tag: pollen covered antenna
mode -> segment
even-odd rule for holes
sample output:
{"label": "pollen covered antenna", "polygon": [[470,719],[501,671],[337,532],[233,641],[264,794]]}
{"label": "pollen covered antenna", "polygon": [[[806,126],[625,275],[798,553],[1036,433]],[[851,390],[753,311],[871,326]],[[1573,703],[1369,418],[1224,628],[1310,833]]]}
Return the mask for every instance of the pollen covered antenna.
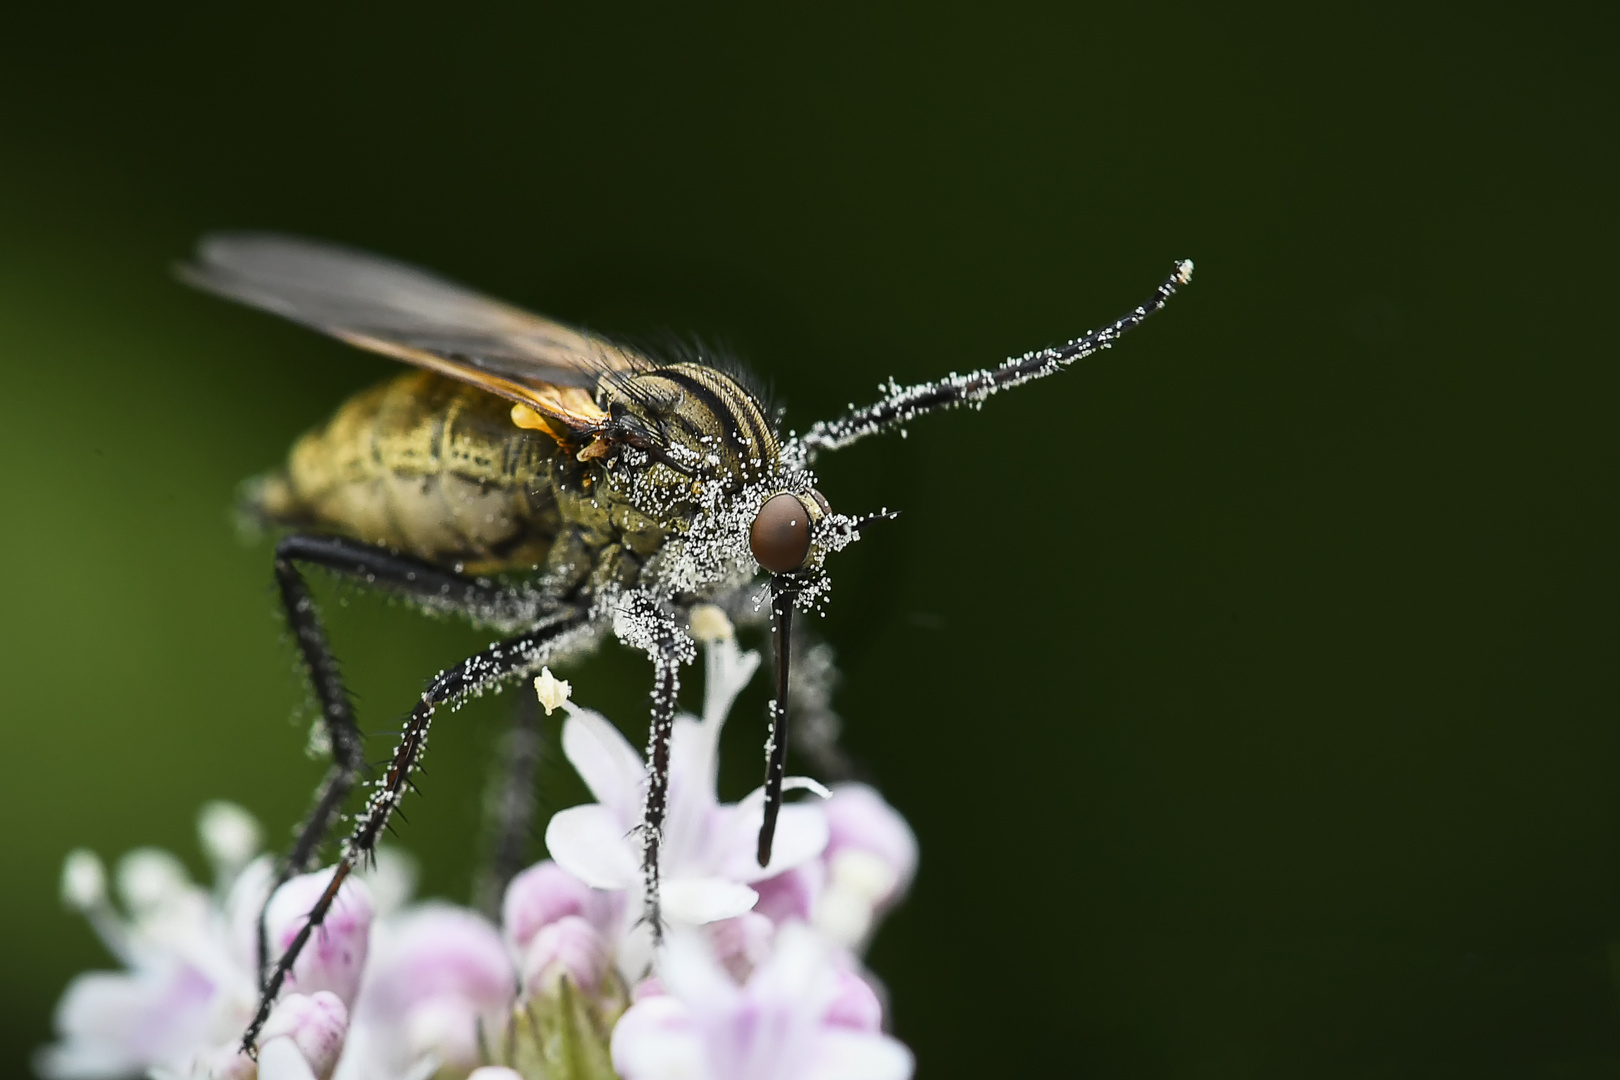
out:
{"label": "pollen covered antenna", "polygon": [[783,583],[780,576],[775,576],[771,586],[773,647],[776,693],[770,704],[770,731],[767,747],[767,767],[764,787],[765,799],[761,827],[758,838],[757,861],[761,868],[770,862],[776,824],[782,804],[786,754],[788,741],[787,711],[791,625],[795,599],[797,591]]}
{"label": "pollen covered antenna", "polygon": [[1112,346],[1119,337],[1163,306],[1178,288],[1189,283],[1194,263],[1182,259],[1151,299],[1115,322],[1062,345],[1026,353],[992,369],[985,369],[962,375],[953,374],[939,381],[902,387],[891,380],[886,398],[838,419],[815,423],[800,441],[810,458],[819,452],[842,449],[860,439],[906,423],[923,414],[970,404],[977,405],[998,391],[1051,375],[1077,360]]}

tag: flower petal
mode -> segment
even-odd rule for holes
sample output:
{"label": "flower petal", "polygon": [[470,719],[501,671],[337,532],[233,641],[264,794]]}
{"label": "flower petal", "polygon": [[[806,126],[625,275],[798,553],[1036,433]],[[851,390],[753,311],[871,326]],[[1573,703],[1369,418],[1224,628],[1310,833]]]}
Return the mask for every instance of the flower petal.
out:
{"label": "flower petal", "polygon": [[918,847],[915,835],[905,820],[875,789],[861,783],[845,783],[837,786],[825,805],[830,831],[828,854],[830,858],[847,849],[869,852],[882,859],[890,868],[894,883],[881,901],[895,900],[908,889],[917,869]]}
{"label": "flower petal", "polygon": [[729,820],[722,827],[727,830],[723,859],[719,869],[721,874],[734,880],[750,883],[777,875],[815,859],[827,846],[829,831],[823,807],[817,801],[784,805],[777,820],[771,858],[766,868],[757,864],[757,835],[763,820],[764,798],[763,789],[756,789],[730,811]]}
{"label": "flower petal", "polygon": [[618,890],[632,888],[638,881],[639,855],[623,821],[607,807],[599,804],[587,804],[560,811],[553,816],[546,830],[546,845],[554,861],[570,874],[593,888]]}
{"label": "flower petal", "polygon": [[514,877],[506,890],[502,908],[502,925],[504,933],[520,955],[532,939],[542,928],[566,916],[579,916],[588,920],[600,931],[606,932],[613,915],[613,897],[592,889],[552,860],[543,860]]}
{"label": "flower petal", "polygon": [[680,1000],[684,1009],[700,1007],[707,1012],[717,1014],[738,1008],[743,1004],[742,990],[730,977],[713,956],[706,940],[695,931],[675,929],[669,934],[659,960],[658,977],[668,994]]}
{"label": "flower petal", "polygon": [[671,878],[663,881],[660,888],[663,916],[671,922],[698,925],[735,917],[749,911],[757,901],[758,895],[753,889],[723,877]]}
{"label": "flower petal", "polygon": [[723,638],[706,645],[706,671],[703,716],[705,721],[718,727],[723,724],[737,696],[751,679],[762,659],[757,651],[742,652],[734,638]]}
{"label": "flower petal", "polygon": [[518,984],[509,952],[496,927],[475,912],[444,903],[428,903],[415,907],[386,928],[357,1009],[359,1026],[379,1034],[378,1044],[387,1068],[378,1075],[399,1076],[428,1054],[446,1068],[469,1069],[479,1062],[478,1034],[509,1015]]}
{"label": "flower petal", "polygon": [[524,952],[520,962],[522,983],[527,993],[535,997],[555,993],[561,980],[566,977],[573,985],[589,994],[595,993],[612,960],[610,946],[599,931],[587,920],[575,915],[568,915],[543,927],[533,936]]}
{"label": "flower petal", "polygon": [[569,706],[570,714],[563,726],[562,741],[564,752],[599,803],[609,808],[625,826],[638,820],[645,769],[641,757],[614,725],[598,713]]}
{"label": "flower petal", "polygon": [[317,1076],[290,1036],[284,1036],[267,1041],[260,1051],[258,1072],[259,1080],[317,1080]]}
{"label": "flower petal", "polygon": [[[263,1049],[277,1042],[288,1042],[295,1046],[310,1073],[323,1078],[331,1076],[342,1050],[348,1026],[348,1014],[341,1000],[330,991],[321,991],[309,996],[292,994],[279,1001],[267,1021],[260,1037],[260,1044]],[[266,1073],[261,1064],[260,1080],[271,1080],[274,1072]]]}
{"label": "flower petal", "polygon": [[824,1024],[870,1033],[880,1033],[882,1026],[882,1005],[876,992],[868,982],[853,971],[841,971],[837,977],[835,994],[823,1018]]}
{"label": "flower petal", "polygon": [[688,1080],[709,1075],[701,1038],[684,1005],[670,997],[656,996],[637,1002],[620,1019],[612,1032],[611,1055],[615,1071],[626,1080]]}
{"label": "flower petal", "polygon": [[802,1080],[909,1080],[914,1070],[914,1060],[910,1051],[894,1038],[879,1034],[860,1034],[844,1030],[824,1029],[815,1043],[804,1071],[801,1075]]}
{"label": "flower petal", "polygon": [[817,898],[823,889],[826,873],[819,861],[811,861],[782,874],[751,883],[761,897],[753,910],[777,923],[788,921],[810,921]]}

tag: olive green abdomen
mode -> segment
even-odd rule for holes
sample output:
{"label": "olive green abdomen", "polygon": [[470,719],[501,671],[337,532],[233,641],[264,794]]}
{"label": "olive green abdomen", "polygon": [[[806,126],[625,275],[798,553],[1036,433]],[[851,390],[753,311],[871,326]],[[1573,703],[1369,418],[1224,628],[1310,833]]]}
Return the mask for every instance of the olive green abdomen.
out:
{"label": "olive green abdomen", "polygon": [[550,479],[550,458],[560,450],[550,436],[513,425],[509,401],[432,373],[412,371],[360,393],[341,406],[326,425],[299,438],[283,471],[266,479],[255,493],[259,511],[272,521],[294,527],[311,528],[393,548],[442,564],[464,564],[469,571],[527,570],[545,561],[560,524]]}

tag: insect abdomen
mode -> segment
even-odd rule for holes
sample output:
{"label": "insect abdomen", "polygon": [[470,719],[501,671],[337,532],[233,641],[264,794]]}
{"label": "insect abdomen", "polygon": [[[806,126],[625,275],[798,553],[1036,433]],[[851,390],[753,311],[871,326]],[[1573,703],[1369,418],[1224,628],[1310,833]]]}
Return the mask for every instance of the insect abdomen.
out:
{"label": "insect abdomen", "polygon": [[510,419],[510,403],[473,387],[427,372],[409,372],[354,396],[322,427],[305,435],[294,445],[285,469],[261,482],[254,499],[264,517],[282,524],[334,532],[445,564],[464,563],[470,571],[525,569],[543,562],[559,527],[558,513],[549,478],[549,458],[558,446],[546,435],[517,428]]}

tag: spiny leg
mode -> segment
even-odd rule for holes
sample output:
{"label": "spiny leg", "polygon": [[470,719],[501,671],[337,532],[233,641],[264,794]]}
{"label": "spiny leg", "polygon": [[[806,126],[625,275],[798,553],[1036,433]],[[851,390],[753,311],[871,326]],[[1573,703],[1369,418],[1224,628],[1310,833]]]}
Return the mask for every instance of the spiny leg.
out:
{"label": "spiny leg", "polygon": [[694,661],[696,654],[694,642],[669,614],[646,596],[633,595],[623,609],[617,630],[623,641],[646,652],[655,667],[647,756],[647,783],[641,827],[644,908],[643,921],[650,924],[655,944],[662,941],[659,863],[663,825],[667,811],[671,740],[676,715],[680,665]]}
{"label": "spiny leg", "polygon": [[534,693],[518,692],[510,728],[502,736],[485,798],[485,856],[474,885],[472,897],[473,906],[494,920],[498,918],[506,887],[527,861],[537,800],[535,790],[543,743],[539,704]]}
{"label": "spiny leg", "polygon": [[309,939],[323,923],[341,887],[362,861],[371,857],[380,834],[399,805],[410,784],[410,774],[424,752],[432,717],[438,706],[477,694],[504,680],[537,667],[589,624],[586,610],[568,606],[554,611],[531,630],[497,643],[433,677],[406,721],[400,740],[384,776],[378,781],[347,842],[327,887],[306,916],[306,920],[275,965],[262,990],[258,1009],[242,1040],[241,1050],[253,1057],[256,1053],[255,1043],[286,978]]}
{"label": "spiny leg", "polygon": [[[274,568],[282,605],[321,710],[321,723],[333,760],[316,793],[313,806],[270,884],[270,895],[294,875],[308,870],[364,766],[362,737],[355,722],[351,702],[300,565],[317,566],[446,610],[459,610],[478,616],[502,609],[514,610],[524,601],[499,588],[378,547],[338,537],[299,534],[285,537],[276,546]],[[262,990],[269,974],[267,899],[258,924],[259,977]]]}

